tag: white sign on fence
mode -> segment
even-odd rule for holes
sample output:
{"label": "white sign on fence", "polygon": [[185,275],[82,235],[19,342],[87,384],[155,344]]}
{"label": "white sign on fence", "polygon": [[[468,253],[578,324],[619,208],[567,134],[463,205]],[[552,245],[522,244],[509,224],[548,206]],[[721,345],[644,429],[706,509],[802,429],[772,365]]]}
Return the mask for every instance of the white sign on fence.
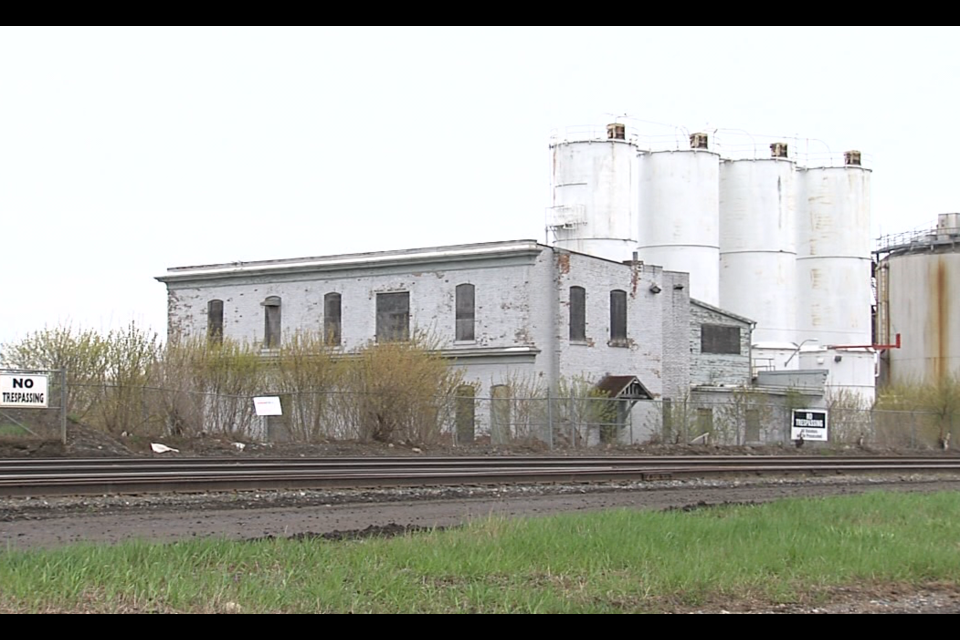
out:
{"label": "white sign on fence", "polygon": [[280,398],[275,396],[270,397],[254,397],[254,403],[257,416],[278,416],[282,415],[282,411]]}
{"label": "white sign on fence", "polygon": [[48,408],[48,375],[0,374],[0,407],[17,408]]}
{"label": "white sign on fence", "polygon": [[804,441],[828,441],[828,414],[826,410],[821,409],[817,410],[793,410],[791,425],[791,440],[797,440],[802,436]]}

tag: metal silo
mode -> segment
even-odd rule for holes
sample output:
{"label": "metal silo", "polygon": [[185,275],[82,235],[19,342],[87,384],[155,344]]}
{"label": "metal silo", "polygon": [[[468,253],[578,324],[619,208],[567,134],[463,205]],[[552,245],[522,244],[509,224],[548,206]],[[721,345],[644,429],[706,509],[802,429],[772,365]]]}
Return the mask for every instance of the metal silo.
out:
{"label": "metal silo", "polygon": [[559,247],[617,261],[629,260],[636,249],[637,209],[637,147],[633,141],[627,140],[626,129],[621,123],[608,124],[605,137],[589,132],[574,134],[571,140],[557,140],[551,144],[552,158],[552,205],[548,210],[547,226],[554,233],[554,244]]}
{"label": "metal silo", "polygon": [[893,383],[938,382],[949,376],[960,377],[960,214],[941,214],[936,228],[927,231],[882,238],[878,253],[885,256],[879,261],[878,278],[878,340],[889,342],[897,333],[902,335],[902,348],[890,350],[885,357],[888,367],[889,381]]}
{"label": "metal silo", "polygon": [[877,355],[873,348],[873,329],[872,253],[870,246],[870,171],[860,166],[860,152],[849,151],[844,154],[844,166],[810,167],[797,172],[797,344],[816,343],[825,347],[822,367],[828,370],[827,391],[830,396],[837,392],[851,393],[868,407],[875,398]]}
{"label": "metal silo", "polygon": [[796,335],[797,308],[796,285],[796,248],[795,163],[787,158],[787,144],[777,143],[771,145],[772,157],[768,159],[723,160],[720,169],[720,306],[758,322],[752,335],[756,350],[772,349],[778,352],[792,345]]}
{"label": "metal silo", "polygon": [[798,341],[817,340],[821,344],[872,344],[872,307],[870,227],[870,171],[860,166],[860,152],[845,152],[845,166],[806,168],[797,172],[797,275]]}
{"label": "metal silo", "polygon": [[665,270],[682,271],[690,274],[690,296],[715,306],[719,304],[719,155],[708,150],[707,134],[696,133],[690,136],[692,149],[669,151],[641,151],[639,155],[639,229],[638,257],[645,262],[662,266]]}

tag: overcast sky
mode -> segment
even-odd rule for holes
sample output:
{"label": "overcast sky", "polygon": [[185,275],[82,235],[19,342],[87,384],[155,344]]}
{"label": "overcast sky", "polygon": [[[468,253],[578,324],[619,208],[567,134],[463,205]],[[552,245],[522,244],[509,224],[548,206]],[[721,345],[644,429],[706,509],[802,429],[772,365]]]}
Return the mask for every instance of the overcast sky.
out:
{"label": "overcast sky", "polygon": [[552,129],[569,125],[603,125],[616,113],[693,130],[706,126],[821,140],[834,152],[858,148],[872,160],[874,234],[934,225],[937,213],[960,210],[954,119],[960,99],[959,28],[256,28],[0,28],[0,343],[58,323],[107,331],[132,320],[165,334],[165,287],[153,279],[171,266],[332,254],[526,238],[544,240],[544,211],[549,198],[548,141]]}

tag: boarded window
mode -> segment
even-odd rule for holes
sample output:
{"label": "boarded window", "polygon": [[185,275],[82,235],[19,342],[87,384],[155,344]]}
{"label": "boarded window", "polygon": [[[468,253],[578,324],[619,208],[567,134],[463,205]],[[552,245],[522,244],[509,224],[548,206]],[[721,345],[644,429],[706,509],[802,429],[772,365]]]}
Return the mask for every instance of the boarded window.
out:
{"label": "boarded window", "polygon": [[394,293],[378,293],[376,301],[376,338],[378,342],[404,341],[409,339],[409,292],[398,292]]}
{"label": "boarded window", "polygon": [[756,409],[747,409],[745,413],[746,423],[745,438],[747,442],[760,442],[760,412]]}
{"label": "boarded window", "polygon": [[610,337],[611,345],[616,346],[627,346],[627,296],[626,291],[620,290],[613,290],[610,294]]}
{"label": "boarded window", "polygon": [[585,328],[586,321],[585,306],[585,288],[573,285],[570,290],[569,313],[570,311],[569,326],[569,339],[572,341],[586,341]]}
{"label": "boarded window", "polygon": [[698,408],[697,413],[697,426],[698,436],[708,433],[712,433],[713,429],[713,408]]}
{"label": "boarded window", "polygon": [[456,310],[455,314],[456,328],[456,340],[461,341],[471,341],[475,340],[475,287],[471,284],[461,284],[456,287]]}
{"label": "boarded window", "polygon": [[492,401],[491,399],[491,442],[494,444],[504,444],[509,440],[511,429],[511,394],[509,386],[505,385],[496,385],[491,388]]}
{"label": "boarded window", "polygon": [[281,298],[276,296],[269,296],[263,303],[265,312],[264,339],[263,346],[267,348],[279,348],[281,341]]}
{"label": "boarded window", "polygon": [[739,355],[741,352],[741,347],[740,328],[735,326],[705,324],[701,326],[701,353],[724,354],[734,354]]}
{"label": "boarded window", "polygon": [[456,443],[460,445],[473,443],[475,438],[475,390],[473,386],[467,385],[463,385],[457,388],[456,399],[455,419],[456,427]]}
{"label": "boarded window", "polygon": [[224,306],[222,300],[211,300],[208,302],[207,331],[208,340],[212,343],[217,344],[222,343],[223,331],[223,312]]}
{"label": "boarded window", "polygon": [[331,346],[339,346],[341,343],[341,293],[330,292],[324,295],[324,343]]}

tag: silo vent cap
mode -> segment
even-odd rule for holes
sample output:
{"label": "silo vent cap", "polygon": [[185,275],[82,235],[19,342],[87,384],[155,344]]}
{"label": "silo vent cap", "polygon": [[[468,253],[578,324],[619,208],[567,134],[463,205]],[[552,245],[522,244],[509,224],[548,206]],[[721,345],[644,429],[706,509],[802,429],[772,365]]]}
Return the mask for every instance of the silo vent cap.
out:
{"label": "silo vent cap", "polygon": [[690,149],[708,149],[708,134],[701,132],[697,132],[690,135]]}
{"label": "silo vent cap", "polygon": [[606,126],[608,139],[625,140],[625,125],[622,123],[611,123]]}
{"label": "silo vent cap", "polygon": [[851,150],[844,152],[844,159],[845,165],[852,166],[861,166],[861,152],[857,150]]}
{"label": "silo vent cap", "polygon": [[784,142],[775,142],[770,145],[771,153],[771,158],[788,158],[788,144]]}

